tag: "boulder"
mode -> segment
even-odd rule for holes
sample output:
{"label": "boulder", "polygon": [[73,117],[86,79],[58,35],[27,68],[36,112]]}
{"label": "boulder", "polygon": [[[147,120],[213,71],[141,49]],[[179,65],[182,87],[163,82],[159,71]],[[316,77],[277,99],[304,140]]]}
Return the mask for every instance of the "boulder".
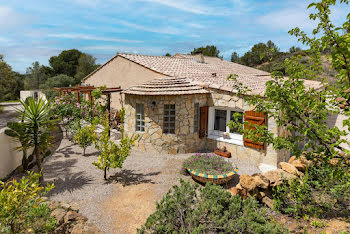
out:
{"label": "boulder", "polygon": [[262,198],[262,202],[271,209],[275,209],[274,208],[273,200],[270,198],[266,196]]}
{"label": "boulder", "polygon": [[87,218],[84,216],[74,211],[68,211],[64,218],[64,222],[66,223],[74,221],[83,221],[83,222],[87,221]]}
{"label": "boulder", "polygon": [[282,169],[282,170],[286,171],[286,172],[296,176],[298,175],[298,171],[296,167],[291,164],[290,164],[286,162],[280,162],[279,164]]}
{"label": "boulder", "polygon": [[70,209],[73,211],[79,212],[79,205],[77,203],[73,202],[71,203],[70,204]]}
{"label": "boulder", "polygon": [[60,207],[60,206],[59,202],[55,201],[48,201],[48,207],[52,210],[53,210]]}
{"label": "boulder", "polygon": [[267,189],[269,187],[270,183],[269,179],[265,177],[265,176],[260,173],[256,174],[253,174],[254,179],[257,187],[264,189]]}
{"label": "boulder", "polygon": [[232,196],[239,195],[240,191],[238,188],[234,187],[230,189],[230,192]]}
{"label": "boulder", "polygon": [[61,202],[60,204],[60,208],[61,207],[66,210],[69,210],[71,206],[67,203]]}
{"label": "boulder", "polygon": [[87,223],[83,224],[80,223],[76,225],[73,228],[71,233],[74,234],[98,234],[102,233],[95,225],[91,223]]}
{"label": "boulder", "polygon": [[296,156],[292,156],[289,160],[288,163],[292,164],[293,161],[296,160]]}
{"label": "boulder", "polygon": [[269,179],[271,187],[272,186],[277,186],[282,184],[283,180],[284,179],[288,180],[288,181],[292,179],[297,178],[296,176],[286,172],[284,170],[280,169],[276,169],[276,170],[269,171],[263,174],[267,179]]}
{"label": "boulder", "polygon": [[266,189],[262,191],[259,191],[258,198],[261,199],[267,196],[267,197],[271,198],[272,196],[272,194],[270,190],[268,189]]}
{"label": "boulder", "polygon": [[297,159],[293,161],[291,162],[293,163],[289,163],[292,165],[298,170],[302,172],[305,172],[307,167],[307,166],[301,159]]}
{"label": "boulder", "polygon": [[51,214],[51,216],[55,218],[57,222],[58,225],[61,225],[63,223],[65,215],[66,215],[66,210],[65,210],[62,208],[58,208],[54,210],[53,210]]}
{"label": "boulder", "polygon": [[244,188],[247,189],[248,192],[254,190],[257,186],[256,182],[253,176],[247,175],[248,174],[243,174],[240,176],[240,180],[239,184]]}

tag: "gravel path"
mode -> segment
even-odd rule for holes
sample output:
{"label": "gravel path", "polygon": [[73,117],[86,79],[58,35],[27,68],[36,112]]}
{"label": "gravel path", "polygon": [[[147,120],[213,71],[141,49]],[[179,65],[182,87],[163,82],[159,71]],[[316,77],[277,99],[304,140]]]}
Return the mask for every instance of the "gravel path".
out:
{"label": "gravel path", "polygon": [[[132,153],[125,162],[122,169],[111,169],[108,173],[109,178],[106,182],[103,178],[103,171],[96,168],[91,163],[97,159],[97,152],[92,146],[87,149],[86,156],[82,156],[82,149],[63,138],[54,154],[46,159],[44,165],[44,171],[45,181],[50,182],[55,182],[55,189],[50,192],[49,197],[54,200],[70,202],[74,202],[78,204],[81,213],[86,216],[102,230],[107,233],[135,233],[137,228],[146,221],[147,217],[155,210],[155,202],[161,199],[164,194],[175,184],[179,183],[179,177],[190,181],[190,177],[181,176],[179,172],[183,160],[192,154],[164,155],[134,151]],[[239,173],[246,173],[251,174],[259,171],[256,167],[250,167],[247,162],[239,161],[233,157],[230,161],[234,162],[239,168]],[[231,184],[237,183],[238,177]]]}

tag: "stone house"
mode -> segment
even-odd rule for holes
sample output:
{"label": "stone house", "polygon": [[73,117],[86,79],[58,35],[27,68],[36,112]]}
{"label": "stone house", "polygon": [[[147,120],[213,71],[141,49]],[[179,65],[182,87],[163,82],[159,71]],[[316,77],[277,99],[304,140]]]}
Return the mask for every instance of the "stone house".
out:
{"label": "stone house", "polygon": [[[232,82],[226,79],[231,74],[238,74],[238,80],[251,89],[254,94],[264,95],[265,83],[272,78],[269,73],[256,69],[215,58],[198,55],[197,56],[177,54],[172,57],[125,54],[117,54],[115,57],[85,78],[85,83],[96,86],[105,85],[109,87],[119,86],[123,89],[122,96],[112,96],[112,103],[117,109],[121,104],[126,108],[125,129],[127,134],[132,135],[136,134],[140,136],[136,144],[136,148],[143,151],[174,154],[196,152],[206,150],[212,151],[216,148],[225,146],[232,156],[249,161],[257,165],[269,165],[276,168],[279,162],[288,160],[290,156],[289,152],[273,150],[272,146],[267,146],[261,143],[255,143],[239,134],[237,130],[229,129],[227,123],[233,119],[232,115],[237,111],[241,116],[238,121],[247,121],[253,124],[266,125],[270,131],[276,134],[282,134],[283,130],[277,128],[275,120],[255,111],[245,102],[244,97],[237,96]],[[320,83],[313,81],[305,81],[305,85],[309,87],[317,87]]]}

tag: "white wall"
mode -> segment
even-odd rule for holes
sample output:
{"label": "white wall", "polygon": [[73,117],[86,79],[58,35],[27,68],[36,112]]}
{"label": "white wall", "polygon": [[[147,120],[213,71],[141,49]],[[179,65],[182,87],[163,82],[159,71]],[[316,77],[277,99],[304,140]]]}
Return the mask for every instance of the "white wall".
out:
{"label": "white wall", "polygon": [[20,92],[20,98],[23,102],[24,101],[29,97],[33,97],[34,99],[34,93],[37,92],[38,94],[38,99],[42,98],[43,99],[46,101],[47,101],[46,96],[44,93],[39,90],[23,90],[21,91]]}
{"label": "white wall", "polygon": [[4,132],[6,128],[2,128],[0,130],[0,179],[4,178],[14,171],[17,167],[21,165],[22,159],[22,151],[16,151],[15,148],[21,145],[20,144],[20,143],[14,141],[14,139],[6,135],[5,134]]}

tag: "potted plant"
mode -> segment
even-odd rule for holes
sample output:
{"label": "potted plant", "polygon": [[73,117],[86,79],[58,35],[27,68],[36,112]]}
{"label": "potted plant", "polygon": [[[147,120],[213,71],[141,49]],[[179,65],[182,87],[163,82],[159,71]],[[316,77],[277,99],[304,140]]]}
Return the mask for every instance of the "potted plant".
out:
{"label": "potted plant", "polygon": [[214,151],[214,153],[220,156],[227,157],[225,158],[229,158],[231,157],[231,153],[228,151],[227,150],[226,146],[222,146],[224,147],[222,149],[218,148],[217,147]]}

